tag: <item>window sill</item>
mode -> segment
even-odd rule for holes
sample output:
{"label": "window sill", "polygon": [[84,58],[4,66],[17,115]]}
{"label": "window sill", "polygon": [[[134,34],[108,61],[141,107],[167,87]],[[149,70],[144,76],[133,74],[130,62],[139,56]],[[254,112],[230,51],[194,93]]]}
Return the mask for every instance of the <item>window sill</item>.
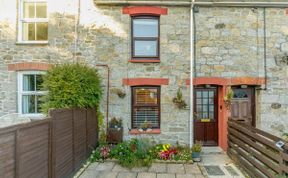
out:
{"label": "window sill", "polygon": [[46,45],[50,43],[47,41],[19,41],[15,43],[18,45]]}
{"label": "window sill", "polygon": [[149,131],[148,130],[146,131],[140,131],[137,129],[131,129],[129,132],[130,135],[147,134],[161,134],[161,130],[159,129],[153,129]]}
{"label": "window sill", "polygon": [[160,63],[160,60],[158,59],[132,59],[130,60],[129,61],[129,62],[134,63]]}

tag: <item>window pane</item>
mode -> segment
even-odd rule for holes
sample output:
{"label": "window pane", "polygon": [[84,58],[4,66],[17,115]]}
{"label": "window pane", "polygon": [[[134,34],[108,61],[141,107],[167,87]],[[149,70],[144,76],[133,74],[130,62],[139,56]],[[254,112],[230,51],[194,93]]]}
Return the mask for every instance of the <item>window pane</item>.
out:
{"label": "window pane", "polygon": [[28,41],[35,40],[35,23],[23,23],[23,39],[24,41]]}
{"label": "window pane", "polygon": [[208,96],[208,91],[204,91],[202,92],[203,94],[203,98],[207,98]]}
{"label": "window pane", "polygon": [[197,103],[195,104],[202,104],[202,99],[197,99]]}
{"label": "window pane", "polygon": [[35,75],[23,75],[23,91],[35,91]]}
{"label": "window pane", "polygon": [[197,91],[196,93],[196,97],[199,98],[203,97],[202,96],[202,92],[201,91]]}
{"label": "window pane", "polygon": [[135,45],[134,48],[134,56],[138,57],[138,56],[142,57],[140,56],[148,57],[146,56],[151,57],[155,57],[159,56],[157,54],[157,41],[139,41],[135,40],[134,45]]}
{"label": "window pane", "polygon": [[36,23],[37,27],[37,40],[39,41],[43,41],[44,39],[44,41],[48,40],[48,23]]}
{"label": "window pane", "polygon": [[23,9],[24,14],[24,18],[34,18],[35,16],[35,5],[34,3],[24,2],[23,6],[24,10]]}
{"label": "window pane", "polygon": [[31,113],[35,113],[35,95],[23,95],[22,98],[22,113],[25,114]]}
{"label": "window pane", "polygon": [[47,18],[47,8],[46,3],[36,3],[36,18]]}
{"label": "window pane", "polygon": [[143,88],[139,89],[137,87],[136,91],[135,100],[135,105],[157,105],[157,90],[156,88],[154,89]]}
{"label": "window pane", "polygon": [[134,108],[133,122],[133,126],[137,128],[141,128],[141,124],[146,121],[152,126],[150,127],[159,127],[159,121],[158,108],[156,107],[144,107],[140,108]]}
{"label": "window pane", "polygon": [[158,19],[134,19],[133,22],[133,27],[134,37],[158,37]]}
{"label": "window pane", "polygon": [[43,76],[41,75],[36,75],[36,91],[39,91],[40,90],[42,86],[41,86],[43,82]]}

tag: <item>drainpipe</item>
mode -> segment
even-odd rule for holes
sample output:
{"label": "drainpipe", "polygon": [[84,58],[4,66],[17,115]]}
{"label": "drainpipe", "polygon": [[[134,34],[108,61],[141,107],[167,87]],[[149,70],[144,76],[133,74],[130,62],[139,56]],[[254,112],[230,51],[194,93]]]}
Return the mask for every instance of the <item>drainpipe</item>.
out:
{"label": "drainpipe", "polygon": [[263,26],[264,30],[264,68],[265,82],[265,86],[264,90],[267,90],[267,39],[266,24],[266,9],[264,6],[263,11],[263,20],[264,26],[263,24],[264,28]]}
{"label": "drainpipe", "polygon": [[[190,18],[190,105],[189,126],[189,144],[190,148],[192,147],[193,143],[193,137],[194,136],[193,131],[193,126],[192,128],[193,120],[193,95],[194,97],[193,90],[193,71],[194,67],[193,65],[194,47],[194,1],[196,0],[191,0]],[[193,135],[192,137],[192,133]]]}
{"label": "drainpipe", "polygon": [[110,83],[110,69],[108,65],[104,64],[98,64],[95,66],[102,67],[108,68],[107,69],[107,95],[106,110],[106,134],[108,130],[108,125],[109,109],[109,99]]}

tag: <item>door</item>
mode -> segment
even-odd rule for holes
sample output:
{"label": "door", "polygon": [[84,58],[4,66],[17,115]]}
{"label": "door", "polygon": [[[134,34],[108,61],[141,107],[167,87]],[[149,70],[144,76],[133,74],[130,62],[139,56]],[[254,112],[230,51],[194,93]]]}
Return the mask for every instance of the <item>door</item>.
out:
{"label": "door", "polygon": [[232,88],[234,95],[233,93],[233,98],[231,102],[231,118],[235,120],[242,121],[252,126],[255,126],[255,103],[254,88],[238,88],[234,87],[236,88]]}
{"label": "door", "polygon": [[204,146],[217,146],[218,144],[218,120],[217,115],[218,117],[217,108],[217,88],[215,87],[213,88],[195,88],[194,99],[194,112],[195,110],[194,117],[194,142],[199,141],[201,141]]}

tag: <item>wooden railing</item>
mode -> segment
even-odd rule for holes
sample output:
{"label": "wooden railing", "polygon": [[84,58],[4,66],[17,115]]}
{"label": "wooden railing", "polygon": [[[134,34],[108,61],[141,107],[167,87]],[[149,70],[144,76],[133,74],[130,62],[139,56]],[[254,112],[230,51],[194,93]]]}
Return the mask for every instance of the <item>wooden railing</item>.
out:
{"label": "wooden railing", "polygon": [[[281,139],[268,133],[250,126],[241,122],[229,119],[228,124],[228,155],[237,163],[253,178],[267,178],[288,177],[288,143]],[[281,148],[277,147],[275,143],[281,141],[285,144]]]}
{"label": "wooden railing", "polygon": [[98,137],[97,117],[95,109],[62,109],[58,110],[53,110],[49,113],[51,117],[43,120],[26,123],[0,129],[0,177],[7,178],[36,178],[40,177],[45,178],[59,178],[72,177],[74,173],[80,168],[82,163],[87,159],[96,145]]}

